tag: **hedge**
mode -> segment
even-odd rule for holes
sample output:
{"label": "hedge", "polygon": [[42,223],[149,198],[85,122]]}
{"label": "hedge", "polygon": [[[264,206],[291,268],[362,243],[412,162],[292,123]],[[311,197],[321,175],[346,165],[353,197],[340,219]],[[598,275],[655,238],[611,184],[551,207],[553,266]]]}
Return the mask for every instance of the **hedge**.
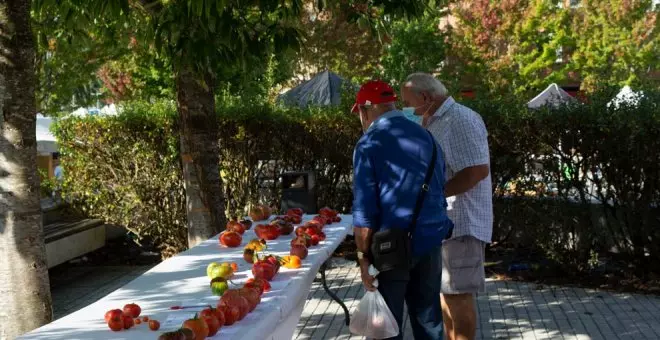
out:
{"label": "hedge", "polygon": [[[580,270],[587,269],[597,255],[609,251],[628,253],[640,259],[660,259],[660,223],[658,209],[660,198],[660,97],[657,91],[649,91],[637,105],[607,106],[612,91],[591,97],[587,103],[551,110],[527,111],[523,102],[512,99],[479,100],[465,103],[482,115],[489,131],[495,212],[494,241],[511,245],[536,248],[567,265]],[[62,153],[62,164],[67,174],[63,192],[89,214],[126,227],[139,240],[146,238],[158,245],[165,257],[185,249],[184,201],[174,106],[167,103],[131,103],[125,107],[122,115],[111,118],[72,118],[59,120],[56,130]],[[359,121],[343,109],[285,109],[268,105],[218,107],[220,131],[221,170],[227,202],[227,216],[240,215],[248,204],[257,202],[278,206],[281,192],[277,181],[265,181],[287,170],[312,170],[316,172],[319,207],[327,205],[350,213],[351,202],[352,150],[361,133]]]}
{"label": "hedge", "polygon": [[[102,218],[111,223],[125,226],[138,241],[146,238],[160,247],[164,256],[169,256],[186,248],[184,199],[177,133],[177,120],[173,103],[130,103],[120,116],[109,118],[92,117],[63,119],[57,122],[55,132],[60,143],[63,170],[68,174],[62,190],[64,195],[86,214]],[[219,108],[219,141],[221,148],[221,175],[227,200],[227,216],[241,216],[248,205],[258,203],[279,206],[281,190],[276,179],[281,172],[288,170],[311,170],[316,172],[316,187],[319,204],[334,207],[344,212],[350,211],[352,191],[351,183],[352,161],[352,149],[360,134],[359,120],[338,110],[281,110],[268,105],[244,107]],[[273,183],[263,188],[263,183]]]}

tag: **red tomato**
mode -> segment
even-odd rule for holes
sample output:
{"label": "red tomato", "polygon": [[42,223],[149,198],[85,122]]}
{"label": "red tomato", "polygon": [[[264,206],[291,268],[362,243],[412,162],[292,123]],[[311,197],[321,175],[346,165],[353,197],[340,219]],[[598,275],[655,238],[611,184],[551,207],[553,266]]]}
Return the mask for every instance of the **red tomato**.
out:
{"label": "red tomato", "polygon": [[304,259],[307,257],[308,253],[308,251],[306,247],[301,245],[297,245],[299,244],[291,246],[290,255],[295,255],[299,257],[300,259]]}
{"label": "red tomato", "polygon": [[225,305],[238,307],[240,312],[238,320],[242,320],[249,312],[250,307],[248,301],[237,292],[234,294],[226,294],[221,297],[220,303]]}
{"label": "red tomato", "polygon": [[229,231],[231,232],[223,232],[220,236],[220,243],[225,246],[231,248],[240,246],[241,242],[242,242],[242,238],[240,234],[234,231]]}
{"label": "red tomato", "polygon": [[229,326],[233,324],[239,319],[240,313],[240,309],[236,306],[231,306],[223,304],[220,300],[218,303],[217,310],[222,313],[223,313],[224,317],[224,324],[225,326]]}
{"label": "red tomato", "polygon": [[257,288],[241,288],[243,289],[239,289],[241,296],[243,296],[248,302],[250,306],[249,312],[252,312],[257,306],[260,303],[261,299],[259,291]]}
{"label": "red tomato", "polygon": [[259,294],[263,295],[263,293],[270,291],[271,287],[270,283],[266,280],[259,278],[250,278],[247,282],[245,286],[248,287],[254,286],[255,287],[261,287],[261,293]]}
{"label": "red tomato", "polygon": [[286,214],[289,215],[291,215],[302,216],[304,212],[303,211],[301,208],[290,208],[292,209],[288,209]]}
{"label": "red tomato", "polygon": [[280,231],[277,225],[267,225],[263,235],[266,240],[273,240],[277,239],[280,235]]}
{"label": "red tomato", "polygon": [[113,331],[121,331],[124,327],[123,316],[119,317],[113,317],[108,320],[108,327]]}
{"label": "red tomato", "polygon": [[310,236],[311,238],[311,236],[320,234],[323,231],[317,226],[309,226],[306,230],[306,234]]}
{"label": "red tomato", "polygon": [[256,289],[260,296],[263,295],[264,291],[264,290],[263,286],[256,284],[254,282],[248,282],[244,284],[244,288]]}
{"label": "red tomato", "polygon": [[326,207],[319,209],[319,215],[321,216],[333,218],[338,215],[338,212],[334,210],[327,207]]}
{"label": "red tomato", "polygon": [[144,322],[148,322],[149,321],[149,317],[147,316],[143,316],[142,321]]}
{"label": "red tomato", "polygon": [[296,244],[303,245],[303,246],[307,246],[307,242],[304,237],[299,237],[301,236],[294,238],[290,243],[291,247],[292,246]]}
{"label": "red tomato", "polygon": [[243,235],[246,229],[245,228],[243,225],[237,222],[235,222],[237,223],[231,226],[228,226],[226,230],[229,231],[233,231]]}
{"label": "red tomato", "polygon": [[219,328],[220,330],[221,326],[225,324],[225,318],[224,313],[222,310],[215,308],[210,307],[206,309],[205,309],[200,312],[199,317],[204,318],[210,316],[211,316],[215,317],[218,321],[220,326]]}
{"label": "red tomato", "polygon": [[186,328],[191,330],[195,336],[195,340],[204,340],[208,335],[209,329],[205,321],[196,317],[193,319],[189,319],[184,322],[182,328]]}
{"label": "red tomato", "polygon": [[320,229],[321,229],[326,225],[321,221],[317,220],[313,220],[308,222],[305,224],[305,227],[315,226],[319,228]]}
{"label": "red tomato", "polygon": [[148,324],[150,329],[150,330],[155,331],[159,329],[160,328],[160,324],[159,321],[155,320],[150,320]]}
{"label": "red tomato", "polygon": [[261,239],[265,238],[264,236],[265,230],[266,232],[267,225],[262,224],[258,224],[254,229],[255,233],[259,239]]}
{"label": "red tomato", "polygon": [[261,261],[255,263],[252,268],[252,272],[255,278],[260,278],[268,281],[272,280],[275,274],[275,266],[267,262]]}
{"label": "red tomato", "polygon": [[318,235],[313,235],[311,238],[312,245],[315,246],[319,244],[320,240],[320,236]]}
{"label": "red tomato", "polygon": [[279,267],[280,265],[279,261],[275,256],[271,255],[268,255],[264,260],[269,263],[276,267]]}
{"label": "red tomato", "polygon": [[241,234],[243,234],[244,233],[246,228],[239,222],[235,219],[233,219],[227,222],[226,229],[228,231],[235,231]]}
{"label": "red tomato", "polygon": [[130,316],[128,315],[124,315],[123,318],[123,323],[124,329],[129,329],[133,327],[134,325],[134,319]]}
{"label": "red tomato", "polygon": [[141,324],[141,322],[142,322],[140,318],[136,318],[135,320],[134,318],[134,324],[137,325]]}
{"label": "red tomato", "polygon": [[215,335],[221,327],[221,325],[218,319],[212,314],[201,317],[206,323],[209,331],[208,332],[208,336],[211,337]]}
{"label": "red tomato", "polygon": [[139,317],[139,316],[141,312],[141,309],[138,304],[132,303],[124,306],[123,311],[124,315],[129,315],[130,317],[135,318]]}
{"label": "red tomato", "polygon": [[322,233],[318,233],[320,234],[318,235],[321,241],[324,241],[326,238],[326,234],[324,232],[320,232]]}
{"label": "red tomato", "polygon": [[109,322],[110,320],[111,319],[117,317],[121,318],[123,315],[123,314],[122,310],[118,309],[114,309],[106,312],[104,318],[105,322]]}
{"label": "red tomato", "polygon": [[305,235],[307,227],[303,226],[299,226],[301,227],[296,228],[295,232],[297,236]]}

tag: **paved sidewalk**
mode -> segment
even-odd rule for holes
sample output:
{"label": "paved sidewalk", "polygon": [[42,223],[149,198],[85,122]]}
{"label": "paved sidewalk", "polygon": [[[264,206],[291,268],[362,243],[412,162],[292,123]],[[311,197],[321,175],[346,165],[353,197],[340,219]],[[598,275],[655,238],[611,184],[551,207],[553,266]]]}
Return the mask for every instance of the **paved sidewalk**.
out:
{"label": "paved sidewalk", "polygon": [[[478,297],[479,326],[477,339],[660,339],[660,298],[646,295],[609,293],[590,289],[563,287],[548,287],[534,284],[500,281],[488,281],[487,286],[488,293]],[[362,337],[352,336],[344,322],[343,312],[339,305],[329,298],[318,281],[312,287],[296,332],[293,339],[365,339]],[[362,287],[358,268],[352,263],[338,260],[337,266],[327,271],[327,279],[332,290],[343,299],[349,309],[353,312],[364,292]],[[413,339],[407,319],[403,334],[405,339]]]}
{"label": "paved sidewalk", "polygon": [[87,267],[71,267],[61,268],[51,272],[50,277],[51,291],[53,302],[54,319],[55,320],[74,312],[93,303],[136,278],[151,268],[152,266],[91,266]]}
{"label": "paved sidewalk", "polygon": [[[487,284],[488,293],[478,297],[479,322],[478,339],[660,339],[660,298],[646,295],[609,293],[588,289],[564,287],[548,287],[532,284],[490,280]],[[148,270],[152,266],[107,266],[103,267],[74,267],[61,272],[51,273],[51,280],[55,317],[59,318],[90,304],[122,286]],[[363,337],[352,336],[344,322],[343,310],[325,292],[319,282],[314,282],[293,339],[363,339]],[[350,262],[333,258],[334,267],[327,271],[327,278],[331,289],[341,297],[352,312],[364,293],[360,279],[359,270]],[[407,319],[403,331],[404,339],[413,339]]]}

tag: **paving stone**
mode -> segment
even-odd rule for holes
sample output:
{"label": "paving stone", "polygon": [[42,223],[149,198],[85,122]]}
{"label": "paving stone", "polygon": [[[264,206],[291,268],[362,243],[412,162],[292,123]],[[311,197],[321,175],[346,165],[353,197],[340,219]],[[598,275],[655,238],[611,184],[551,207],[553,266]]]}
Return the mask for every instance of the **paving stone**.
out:
{"label": "paving stone", "polygon": [[[660,298],[653,296],[605,292],[592,289],[546,286],[524,283],[488,280],[487,293],[477,296],[478,325],[477,339],[522,339],[526,340],[557,339],[605,339],[609,340],[628,339],[660,339]],[[60,318],[105,296],[148,270],[148,266],[137,267],[89,268],[72,268],[71,273],[55,273],[51,281],[55,319]],[[319,282],[315,281],[312,285],[293,339],[352,339],[363,340],[364,337],[352,335],[344,322],[344,310],[327,295]],[[358,269],[353,263],[339,262],[334,267],[327,270],[327,279],[330,287],[344,302],[352,314],[364,293]],[[403,327],[404,339],[412,339],[410,324],[406,317]]]}

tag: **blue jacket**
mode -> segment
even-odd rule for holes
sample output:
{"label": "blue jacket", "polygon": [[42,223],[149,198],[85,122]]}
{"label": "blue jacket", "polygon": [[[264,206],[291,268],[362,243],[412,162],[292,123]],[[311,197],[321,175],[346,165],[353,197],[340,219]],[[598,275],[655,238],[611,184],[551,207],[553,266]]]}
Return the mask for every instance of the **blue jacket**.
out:
{"label": "blue jacket", "polygon": [[353,216],[355,227],[363,227],[378,230],[392,228],[409,228],[416,200],[424,180],[432,154],[432,143],[436,143],[437,153],[437,160],[434,173],[419,216],[412,243],[413,255],[420,256],[440,245],[453,225],[446,213],[447,204],[444,194],[444,162],[442,150],[435,140],[423,127],[410,121],[399,111],[391,111],[378,118],[360,139],[355,147],[353,161],[354,168],[353,191],[354,195]]}

